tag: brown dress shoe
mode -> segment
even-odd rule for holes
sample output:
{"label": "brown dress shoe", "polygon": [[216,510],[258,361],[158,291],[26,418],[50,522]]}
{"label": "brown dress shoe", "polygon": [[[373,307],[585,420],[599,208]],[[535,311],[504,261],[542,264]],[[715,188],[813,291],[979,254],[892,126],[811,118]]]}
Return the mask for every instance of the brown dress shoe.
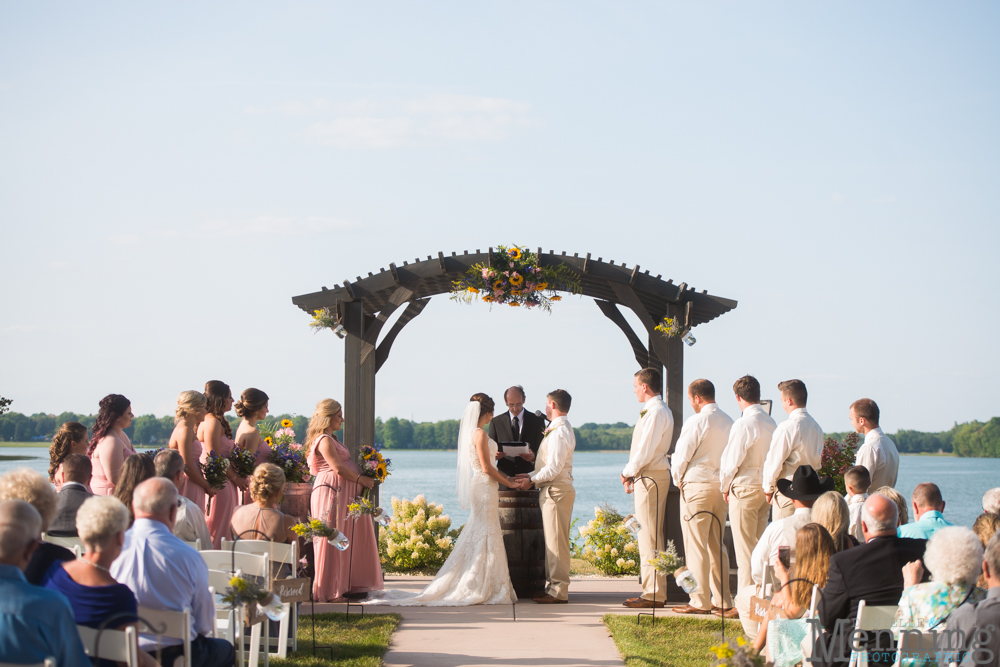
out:
{"label": "brown dress shoe", "polygon": [[568,600],[563,600],[555,598],[548,594],[532,599],[535,603],[544,604],[564,604],[568,603]]}
{"label": "brown dress shoe", "polygon": [[684,614],[712,614],[711,609],[705,610],[700,609],[692,607],[689,603],[684,605],[671,608],[675,613]]}
{"label": "brown dress shoe", "polygon": [[630,600],[623,603],[623,606],[630,608],[663,608],[665,604],[661,601],[656,601],[655,603],[651,600],[639,598],[635,600]]}
{"label": "brown dress shoe", "polygon": [[724,610],[720,608],[713,608],[712,612],[714,615],[729,619],[739,617],[738,611],[734,608],[730,608]]}
{"label": "brown dress shoe", "polygon": [[626,602],[634,602],[643,598],[639,597],[635,597],[633,598],[627,598]]}

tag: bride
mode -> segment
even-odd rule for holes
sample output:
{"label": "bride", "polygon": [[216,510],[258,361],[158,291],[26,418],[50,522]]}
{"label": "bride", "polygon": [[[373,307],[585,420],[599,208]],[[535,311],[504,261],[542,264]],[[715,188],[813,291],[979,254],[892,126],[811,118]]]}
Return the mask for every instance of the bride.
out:
{"label": "bride", "polygon": [[458,438],[458,479],[456,487],[460,508],[471,508],[470,515],[452,552],[432,582],[417,595],[398,590],[372,591],[365,603],[409,606],[460,606],[480,604],[506,604],[518,601],[508,573],[508,565],[498,515],[498,483],[514,488],[514,480],[503,475],[496,468],[497,443],[490,439],[485,430],[493,417],[494,401],[484,393],[477,393],[471,397],[462,417]]}

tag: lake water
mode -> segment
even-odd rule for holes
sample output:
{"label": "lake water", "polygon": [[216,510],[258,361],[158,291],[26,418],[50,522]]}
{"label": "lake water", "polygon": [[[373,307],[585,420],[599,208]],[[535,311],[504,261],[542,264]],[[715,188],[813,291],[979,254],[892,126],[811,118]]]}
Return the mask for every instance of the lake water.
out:
{"label": "lake water", "polygon": [[[901,455],[897,489],[908,499],[917,483],[928,481],[938,484],[946,501],[945,517],[951,522],[971,527],[973,521],[981,512],[982,495],[987,489],[1000,485],[1000,459],[985,459],[908,455]],[[457,453],[453,451],[429,451],[399,450],[385,453],[393,461],[392,473],[382,488],[383,498],[394,496],[411,500],[419,494],[424,494],[428,500],[441,504],[456,526],[463,524],[469,513],[458,508],[454,490],[456,473]],[[618,476],[627,461],[628,452],[579,452],[574,455],[574,485],[577,493],[573,514],[581,526],[594,517],[594,507],[606,502],[624,513],[632,512],[632,497],[623,492]],[[1,456],[30,456],[26,461],[0,461],[0,473],[21,466],[27,466],[47,475],[48,449],[28,447],[0,448]]]}

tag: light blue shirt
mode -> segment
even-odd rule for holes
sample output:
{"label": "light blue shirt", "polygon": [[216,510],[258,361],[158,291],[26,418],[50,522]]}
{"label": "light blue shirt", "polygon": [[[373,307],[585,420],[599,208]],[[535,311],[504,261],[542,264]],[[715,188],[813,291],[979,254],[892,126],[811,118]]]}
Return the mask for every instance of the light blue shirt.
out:
{"label": "light blue shirt", "polygon": [[897,533],[899,537],[923,539],[928,539],[938,530],[944,527],[954,525],[945,520],[940,512],[932,510],[923,514],[919,521],[902,525],[898,528]]}
{"label": "light blue shirt", "polygon": [[[199,553],[172,534],[166,525],[158,521],[143,518],[135,520],[132,528],[128,530],[121,555],[112,563],[111,574],[117,581],[128,586],[134,593],[141,611],[142,607],[158,610],[179,611],[189,607],[191,613],[191,640],[195,639],[198,634],[211,636],[214,625],[214,602],[209,590],[207,566]],[[159,647],[179,644],[181,640],[165,638],[158,642],[154,636],[143,633],[140,637],[140,647],[146,650],[154,650]]]}
{"label": "light blue shirt", "polygon": [[91,667],[91,661],[86,655],[78,633],[73,613],[66,598],[58,592],[29,584],[21,570],[12,565],[0,564],[0,661],[7,663],[40,663],[52,656],[59,667]]}

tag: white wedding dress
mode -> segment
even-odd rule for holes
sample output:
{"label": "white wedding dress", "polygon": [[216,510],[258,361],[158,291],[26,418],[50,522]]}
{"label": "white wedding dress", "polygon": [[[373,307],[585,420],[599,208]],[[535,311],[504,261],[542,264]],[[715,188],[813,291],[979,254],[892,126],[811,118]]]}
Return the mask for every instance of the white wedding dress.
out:
{"label": "white wedding dress", "polygon": [[[483,471],[477,455],[472,451],[466,462],[472,471],[467,490],[467,496],[471,507],[469,519],[462,530],[454,549],[432,582],[419,595],[397,590],[371,591],[364,603],[403,606],[462,606],[482,604],[509,604],[517,601],[508,570],[508,565],[498,515],[498,484]],[[463,495],[461,480],[463,474],[461,446],[472,447],[471,437],[464,443],[460,435],[459,490],[460,501]],[[495,455],[498,450],[497,443],[489,439],[490,461],[496,466]],[[475,417],[474,426],[478,421],[478,402]]]}

